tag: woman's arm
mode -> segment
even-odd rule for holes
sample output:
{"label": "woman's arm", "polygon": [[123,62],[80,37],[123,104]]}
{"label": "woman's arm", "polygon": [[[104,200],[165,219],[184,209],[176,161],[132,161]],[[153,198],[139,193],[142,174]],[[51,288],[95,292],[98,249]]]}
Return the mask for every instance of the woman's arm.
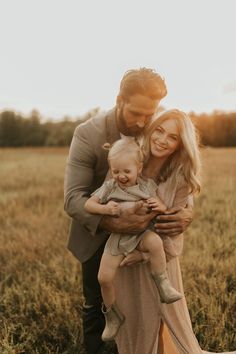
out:
{"label": "woman's arm", "polygon": [[185,183],[177,188],[177,189],[173,204],[173,207],[166,211],[164,215],[157,216],[157,223],[155,224],[156,232],[161,236],[176,236],[184,232],[191,223],[193,219],[194,210],[193,209],[193,196],[190,194],[189,196],[189,186]]}

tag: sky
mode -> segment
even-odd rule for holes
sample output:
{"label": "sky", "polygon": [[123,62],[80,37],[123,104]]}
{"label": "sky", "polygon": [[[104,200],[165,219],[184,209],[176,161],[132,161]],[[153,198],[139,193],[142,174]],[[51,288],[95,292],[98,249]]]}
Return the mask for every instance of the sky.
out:
{"label": "sky", "polygon": [[215,110],[236,111],[236,23],[235,19],[236,7],[236,0],[118,0],[0,0],[0,110],[11,109],[27,114],[33,109],[37,109],[44,117],[59,119],[66,115],[76,117],[95,107],[107,109],[113,108],[119,89],[119,84],[124,72],[132,68],[147,67],[156,69],[165,79],[168,89],[168,94],[161,104],[166,108],[178,108],[185,111],[208,112]]}

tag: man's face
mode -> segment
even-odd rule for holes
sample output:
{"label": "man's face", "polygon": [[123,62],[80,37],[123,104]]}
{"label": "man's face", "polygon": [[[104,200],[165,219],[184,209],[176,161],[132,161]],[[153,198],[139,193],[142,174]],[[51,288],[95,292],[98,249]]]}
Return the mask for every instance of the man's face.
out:
{"label": "man's face", "polygon": [[135,94],[125,101],[120,97],[117,103],[117,126],[119,131],[123,134],[127,136],[136,136],[140,135],[143,131],[145,127],[150,121],[152,117],[157,110],[159,102],[159,100],[155,100],[143,95],[139,94]]}

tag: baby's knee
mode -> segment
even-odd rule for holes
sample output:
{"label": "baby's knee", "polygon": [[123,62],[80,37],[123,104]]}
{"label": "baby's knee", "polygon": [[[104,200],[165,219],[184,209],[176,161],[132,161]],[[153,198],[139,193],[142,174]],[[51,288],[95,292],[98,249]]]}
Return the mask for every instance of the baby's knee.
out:
{"label": "baby's knee", "polygon": [[152,232],[150,232],[149,236],[148,234],[147,244],[148,242],[148,247],[150,251],[158,251],[163,249],[163,243],[161,238],[156,233]]}
{"label": "baby's knee", "polygon": [[98,273],[98,281],[101,287],[110,287],[112,283],[112,279],[110,275],[106,272],[102,272],[102,271]]}

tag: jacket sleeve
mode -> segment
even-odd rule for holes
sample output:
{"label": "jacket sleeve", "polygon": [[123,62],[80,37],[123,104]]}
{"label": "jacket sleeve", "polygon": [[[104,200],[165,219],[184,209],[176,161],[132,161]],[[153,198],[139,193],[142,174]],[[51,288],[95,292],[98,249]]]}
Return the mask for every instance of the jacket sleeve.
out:
{"label": "jacket sleeve", "polygon": [[71,144],[66,166],[64,188],[64,208],[68,215],[76,220],[88,230],[90,234],[95,235],[102,216],[100,215],[93,215],[84,211],[84,205],[86,201],[90,196],[91,188],[94,179],[96,156],[91,141],[91,137],[88,132],[88,127],[83,124],[76,128]]}

